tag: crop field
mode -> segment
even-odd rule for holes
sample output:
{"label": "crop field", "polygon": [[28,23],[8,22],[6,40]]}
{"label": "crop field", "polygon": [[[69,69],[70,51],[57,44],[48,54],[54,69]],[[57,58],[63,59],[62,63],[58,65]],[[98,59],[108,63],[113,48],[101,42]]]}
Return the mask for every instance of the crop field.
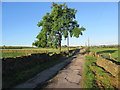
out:
{"label": "crop field", "polygon": [[[25,49],[26,48],[22,49],[0,49],[1,53],[0,51],[0,58],[14,57],[18,57],[28,55],[34,53],[47,53],[52,54],[56,52],[57,54],[58,50],[59,49],[47,48],[31,48]],[[62,51],[66,51],[69,49],[66,48],[62,48],[61,51],[64,52]],[[71,50],[75,48],[70,48],[70,50]]]}
{"label": "crop field", "polygon": [[[2,57],[1,55],[2,61],[2,65],[3,69],[2,67],[3,73],[2,71],[3,77],[3,87],[9,87],[14,86],[21,83],[22,82],[26,81],[27,80],[43,70],[53,66],[54,65],[63,61],[67,58],[73,55],[76,51],[76,49],[72,48],[71,47],[69,53],[67,50],[69,49],[65,48],[62,48],[61,53],[57,53],[58,51],[57,49],[47,48],[33,48],[31,49],[2,49],[1,51]],[[10,58],[7,57],[12,57]]]}
{"label": "crop field", "polygon": [[15,57],[20,56],[27,55],[27,53],[19,53],[11,52],[13,53],[7,52],[5,53],[0,53],[2,54],[0,58],[4,58],[11,57]]}
{"label": "crop field", "polygon": [[101,55],[101,56],[105,58],[114,60],[114,61],[119,63],[120,61],[118,58],[118,50],[119,52],[118,48],[91,48],[90,51],[93,52],[94,52]]}

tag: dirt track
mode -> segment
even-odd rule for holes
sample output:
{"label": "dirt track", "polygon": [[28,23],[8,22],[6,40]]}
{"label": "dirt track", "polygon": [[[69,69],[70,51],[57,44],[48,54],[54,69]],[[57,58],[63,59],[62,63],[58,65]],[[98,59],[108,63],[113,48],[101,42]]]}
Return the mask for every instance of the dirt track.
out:
{"label": "dirt track", "polygon": [[85,59],[84,56],[83,56],[78,53],[76,56],[77,57],[72,60],[72,61],[67,67],[60,71],[59,72],[54,78],[48,81],[49,84],[44,88],[82,88],[82,84],[81,86],[82,81],[82,77],[83,67]]}
{"label": "dirt track", "polygon": [[[60,63],[52,67],[41,72],[34,77],[23,83],[14,87],[14,89],[17,88],[30,88],[32,89],[37,88],[41,88],[41,84],[43,86],[44,83],[46,83],[46,80],[49,84],[44,88],[81,88],[81,81],[82,71],[85,59],[84,60],[84,56],[80,55],[80,53],[75,54],[77,55],[72,56],[72,57],[67,59],[63,62]],[[63,67],[67,66],[66,68]],[[60,69],[64,68],[63,70]],[[52,76],[57,75],[54,77]],[[50,80],[48,79],[53,78]]]}

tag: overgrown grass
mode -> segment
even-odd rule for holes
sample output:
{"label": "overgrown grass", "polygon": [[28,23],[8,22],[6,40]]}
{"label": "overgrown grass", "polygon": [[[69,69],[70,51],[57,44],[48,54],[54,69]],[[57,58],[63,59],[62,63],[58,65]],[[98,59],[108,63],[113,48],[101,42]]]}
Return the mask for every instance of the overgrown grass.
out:
{"label": "overgrown grass", "polygon": [[113,84],[113,79],[114,80],[116,79],[114,78],[107,72],[102,68],[96,65],[96,62],[97,58],[89,55],[87,55],[86,58],[85,66],[84,67],[83,78],[82,87],[85,88],[94,88],[99,89],[97,88],[102,88],[106,89],[107,88],[114,89],[114,87],[116,87],[116,82],[114,82],[115,84]]}

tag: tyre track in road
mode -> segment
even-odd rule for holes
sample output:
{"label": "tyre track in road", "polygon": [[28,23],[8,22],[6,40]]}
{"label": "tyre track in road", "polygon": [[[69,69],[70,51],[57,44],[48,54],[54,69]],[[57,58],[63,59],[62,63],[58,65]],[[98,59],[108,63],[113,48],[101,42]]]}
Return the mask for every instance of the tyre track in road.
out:
{"label": "tyre track in road", "polygon": [[74,58],[70,64],[62,70],[60,71],[59,72],[55,77],[51,79],[47,82],[49,84],[44,87],[45,88],[54,88],[52,89],[57,88],[82,88],[82,75],[85,59],[85,57],[79,53],[77,53],[76,58]]}

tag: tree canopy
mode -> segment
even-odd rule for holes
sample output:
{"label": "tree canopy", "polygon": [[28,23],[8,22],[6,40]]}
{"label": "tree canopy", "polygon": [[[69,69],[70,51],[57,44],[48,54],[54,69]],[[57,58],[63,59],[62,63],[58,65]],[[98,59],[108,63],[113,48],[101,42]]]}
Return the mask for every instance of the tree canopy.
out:
{"label": "tree canopy", "polygon": [[81,32],[85,30],[85,28],[84,27],[80,27],[80,26],[76,20],[75,19],[75,15],[77,11],[77,10],[71,8],[67,8],[69,7],[64,3],[65,4],[60,4],[52,3],[51,9],[53,10],[49,13],[46,13],[45,17],[44,15],[41,21],[37,24],[38,27],[42,27],[41,31],[40,32],[37,36],[36,38],[39,39],[32,44],[38,47],[50,47],[57,48],[61,49],[61,42],[63,36],[65,39],[69,37],[69,36],[72,37],[76,37],[76,38],[80,37],[78,36],[84,34]]}

